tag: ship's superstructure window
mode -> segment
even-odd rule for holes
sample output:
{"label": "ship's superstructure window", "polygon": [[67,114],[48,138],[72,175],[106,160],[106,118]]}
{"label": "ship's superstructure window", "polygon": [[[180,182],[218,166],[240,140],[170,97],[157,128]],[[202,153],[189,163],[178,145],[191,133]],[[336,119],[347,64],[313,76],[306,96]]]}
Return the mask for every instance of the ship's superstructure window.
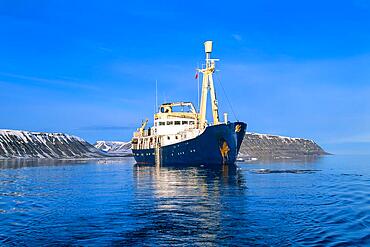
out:
{"label": "ship's superstructure window", "polygon": [[174,124],[176,125],[180,125],[181,123],[181,121],[175,121]]}
{"label": "ship's superstructure window", "polygon": [[188,123],[188,121],[182,121],[182,125],[187,125]]}
{"label": "ship's superstructure window", "polygon": [[173,125],[173,121],[167,121],[167,125]]}
{"label": "ship's superstructure window", "polygon": [[167,139],[170,140],[170,136],[167,136]]}
{"label": "ship's superstructure window", "polygon": [[190,126],[191,125],[194,125],[195,122],[193,121],[189,121]]}
{"label": "ship's superstructure window", "polygon": [[159,122],[159,126],[161,126],[165,125],[165,122]]}

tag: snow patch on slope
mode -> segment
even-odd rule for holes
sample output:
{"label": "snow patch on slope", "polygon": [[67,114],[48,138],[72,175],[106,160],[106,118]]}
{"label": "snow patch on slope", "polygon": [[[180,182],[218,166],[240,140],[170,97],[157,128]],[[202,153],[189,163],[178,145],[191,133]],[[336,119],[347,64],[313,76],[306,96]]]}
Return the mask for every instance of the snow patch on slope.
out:
{"label": "snow patch on slope", "polygon": [[65,158],[82,158],[101,157],[105,155],[90,144],[78,137],[73,136],[61,133],[51,133],[35,132],[15,130],[4,130],[0,130],[0,158],[58,158],[56,159]]}
{"label": "snow patch on slope", "polygon": [[101,150],[109,154],[114,155],[124,155],[122,156],[130,155],[132,154],[131,147],[131,142],[113,141],[98,141],[94,144],[95,148],[96,148]]}
{"label": "snow patch on slope", "polygon": [[312,140],[301,138],[295,138],[275,135],[254,133],[247,132],[242,143],[239,153],[239,157],[252,157],[260,159],[288,159],[305,156],[318,156],[327,154],[321,147]]}

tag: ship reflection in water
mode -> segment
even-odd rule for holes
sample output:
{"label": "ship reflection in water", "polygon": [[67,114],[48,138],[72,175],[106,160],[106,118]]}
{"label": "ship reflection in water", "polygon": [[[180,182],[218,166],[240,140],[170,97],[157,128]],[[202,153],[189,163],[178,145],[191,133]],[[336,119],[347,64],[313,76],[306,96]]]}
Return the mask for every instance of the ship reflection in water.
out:
{"label": "ship reflection in water", "polygon": [[163,167],[135,165],[133,158],[107,160],[64,161],[60,162],[39,161],[0,161],[0,246],[41,246],[45,245],[104,246],[120,246],[124,245],[143,246],[229,246],[236,245],[249,246],[260,245],[264,246],[315,245],[320,246],[335,245],[370,246],[370,218],[369,201],[370,181],[370,156],[328,156],[318,160],[286,161],[254,163],[240,163],[236,166],[223,166],[213,169],[207,169],[203,167]]}
{"label": "ship reflection in water", "polygon": [[[168,244],[184,243],[183,239],[185,236],[189,243],[200,244],[206,244],[212,242],[217,242],[218,238],[228,236],[222,236],[223,232],[222,229],[233,227],[232,225],[224,225],[224,223],[235,224],[236,229],[238,224],[243,224],[240,220],[240,215],[245,214],[244,195],[246,187],[246,182],[240,170],[233,166],[220,166],[215,168],[189,167],[164,167],[135,165],[134,170],[134,178],[136,189],[136,197],[139,201],[145,198],[152,198],[153,204],[144,206],[141,203],[137,204],[133,211],[137,212],[137,216],[146,215],[150,220],[150,227],[142,227],[127,235],[127,239],[134,239],[138,236],[144,236],[160,234],[163,241],[168,240]],[[223,221],[224,215],[223,210],[234,212],[232,217],[235,217],[235,221],[227,222]],[[181,238],[177,239],[173,237],[174,233]]]}

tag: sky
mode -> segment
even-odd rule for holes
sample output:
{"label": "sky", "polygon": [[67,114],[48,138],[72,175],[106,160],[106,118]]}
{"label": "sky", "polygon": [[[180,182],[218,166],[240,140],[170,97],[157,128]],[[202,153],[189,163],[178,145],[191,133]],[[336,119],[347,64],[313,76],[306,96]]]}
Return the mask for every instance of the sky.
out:
{"label": "sky", "polygon": [[330,1],[271,1],[108,1],[0,0],[0,128],[37,131],[62,132],[79,136],[92,143],[97,140],[130,140],[132,133],[145,118],[152,119],[155,108],[155,81],[158,80],[158,101],[192,101],[197,106],[197,82],[194,78],[196,67],[203,63],[204,55],[203,41],[210,40],[214,42],[213,57],[221,59],[217,65],[218,70],[214,77],[221,115],[227,110],[230,120],[236,119],[247,122],[249,131],[312,139],[329,152],[341,154],[370,154],[370,2],[364,0]]}

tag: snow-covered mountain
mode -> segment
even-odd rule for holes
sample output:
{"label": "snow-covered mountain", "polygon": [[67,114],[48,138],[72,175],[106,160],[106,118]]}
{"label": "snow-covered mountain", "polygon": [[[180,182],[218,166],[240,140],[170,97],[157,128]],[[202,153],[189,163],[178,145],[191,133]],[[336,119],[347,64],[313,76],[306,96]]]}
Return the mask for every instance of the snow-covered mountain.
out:
{"label": "snow-covered mountain", "polygon": [[[313,141],[301,138],[296,138],[266,134],[250,133],[246,133],[238,156],[244,159],[250,159],[254,158],[259,159],[287,159],[318,156],[327,154],[320,146]],[[110,155],[119,156],[131,155],[132,154],[130,142],[109,141],[97,141],[94,146]]]}
{"label": "snow-covered mountain", "polygon": [[[132,155],[131,146],[131,142],[113,141],[97,141],[94,146],[80,138],[61,133],[49,133],[9,130],[0,130],[0,159],[13,158],[41,158],[62,159],[83,158],[106,157],[128,156]],[[313,141],[301,138],[293,138],[273,135],[252,133],[246,133],[245,137],[241,146],[239,157],[245,158],[274,159],[294,158],[302,156],[317,156],[327,154],[322,148]]]}
{"label": "snow-covered mountain", "polygon": [[94,144],[95,148],[96,148],[105,152],[111,155],[118,156],[127,156],[132,154],[131,147],[131,142],[113,141],[98,141]]}
{"label": "snow-covered mountain", "polygon": [[89,143],[78,137],[60,133],[50,133],[34,132],[14,130],[0,130],[0,158],[49,158],[53,159],[76,158],[83,158],[104,157],[104,153],[97,149]]}
{"label": "snow-covered mountain", "polygon": [[305,156],[318,156],[328,154],[317,144],[311,140],[300,138],[296,138],[281,136],[265,134],[251,133],[246,133],[245,137],[242,143],[239,153],[239,157],[249,157],[261,159],[287,159],[300,157]]}

